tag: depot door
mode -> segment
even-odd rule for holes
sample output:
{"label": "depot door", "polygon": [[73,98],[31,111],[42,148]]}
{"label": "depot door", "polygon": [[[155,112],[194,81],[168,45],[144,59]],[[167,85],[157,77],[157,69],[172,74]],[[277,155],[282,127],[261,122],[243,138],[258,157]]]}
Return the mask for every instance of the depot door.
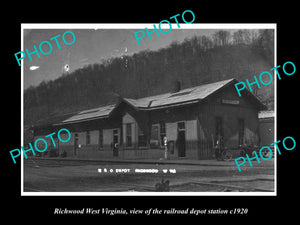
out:
{"label": "depot door", "polygon": [[185,126],[185,122],[180,122],[176,125],[178,125],[177,134],[177,141],[178,153],[178,157],[185,157],[186,155],[186,143]]}
{"label": "depot door", "polygon": [[77,153],[79,146],[79,138],[77,133],[75,133],[74,142],[74,156],[78,155],[77,154]]}
{"label": "depot door", "polygon": [[118,157],[119,155],[119,129],[114,129],[113,132],[113,155],[114,157]]}

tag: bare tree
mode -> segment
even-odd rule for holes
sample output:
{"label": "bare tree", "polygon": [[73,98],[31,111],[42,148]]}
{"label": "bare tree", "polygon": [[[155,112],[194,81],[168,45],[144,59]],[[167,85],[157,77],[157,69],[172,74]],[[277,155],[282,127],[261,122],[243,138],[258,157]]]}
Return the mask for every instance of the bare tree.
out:
{"label": "bare tree", "polygon": [[231,36],[229,31],[224,30],[220,30],[218,31],[213,34],[214,44],[217,46],[222,46],[227,45],[229,44],[230,36]]}
{"label": "bare tree", "polygon": [[249,31],[250,30],[239,30],[233,33],[233,43],[236,44],[251,44],[253,40],[253,38],[254,36],[251,35],[255,35]]}

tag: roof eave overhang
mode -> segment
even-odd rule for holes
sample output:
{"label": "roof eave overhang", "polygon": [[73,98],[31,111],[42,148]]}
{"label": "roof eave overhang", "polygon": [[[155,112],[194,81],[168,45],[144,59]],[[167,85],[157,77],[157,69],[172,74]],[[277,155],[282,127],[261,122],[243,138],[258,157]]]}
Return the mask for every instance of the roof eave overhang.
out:
{"label": "roof eave overhang", "polygon": [[138,109],[140,110],[149,111],[163,109],[165,108],[178,107],[187,105],[192,104],[198,103],[201,100],[197,99],[196,100],[192,100],[184,102],[163,105],[161,106],[157,106],[148,108],[144,107],[139,107]]}
{"label": "roof eave overhang", "polygon": [[59,123],[53,124],[53,126],[57,126],[66,125],[77,123],[86,122],[92,121],[94,120],[105,119],[109,118],[109,115],[106,116],[96,117],[85,119],[70,121],[63,122]]}

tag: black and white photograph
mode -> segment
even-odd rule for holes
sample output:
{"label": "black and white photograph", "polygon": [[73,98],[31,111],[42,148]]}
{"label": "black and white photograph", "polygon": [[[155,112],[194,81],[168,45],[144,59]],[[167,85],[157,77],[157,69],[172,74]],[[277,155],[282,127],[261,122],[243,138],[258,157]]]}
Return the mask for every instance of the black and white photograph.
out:
{"label": "black and white photograph", "polygon": [[223,223],[231,222],[248,223],[271,223],[280,219],[296,221],[299,209],[297,202],[297,179],[299,160],[296,141],[299,121],[297,102],[298,97],[297,72],[298,61],[297,8],[296,2],[211,2],[207,1],[162,3],[148,2],[62,2],[31,2],[19,4],[12,2],[3,6],[2,21],[2,137],[2,171],[3,219],[10,222],[39,223],[113,223],[120,219],[123,223],[139,221],[157,224],[177,222],[214,224],[216,219]]}
{"label": "black and white photograph", "polygon": [[[277,27],[275,23],[261,24],[211,24],[187,23],[180,21],[180,27],[175,23],[149,24],[21,24],[22,51],[16,54],[16,66],[21,65],[22,77],[22,155],[18,156],[18,151],[12,152],[12,163],[17,157],[21,158],[21,194],[25,196],[73,195],[106,196],[145,196],[149,195],[170,196],[182,195],[209,196],[277,196],[276,145],[272,145],[276,140],[276,91],[277,87],[276,56]],[[282,62],[281,67],[277,68],[281,75],[293,73],[293,64]],[[292,140],[285,140],[287,148],[291,148]],[[186,12],[186,21],[191,20]]]}

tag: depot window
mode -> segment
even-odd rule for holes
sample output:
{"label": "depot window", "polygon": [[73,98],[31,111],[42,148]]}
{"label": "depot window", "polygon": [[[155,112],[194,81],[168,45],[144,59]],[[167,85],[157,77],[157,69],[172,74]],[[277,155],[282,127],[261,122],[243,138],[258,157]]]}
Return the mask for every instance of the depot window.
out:
{"label": "depot window", "polygon": [[127,123],[126,126],[126,147],[132,147],[132,125],[131,123]]}
{"label": "depot window", "polygon": [[138,129],[138,146],[141,147],[146,147],[147,145],[147,138],[142,129],[141,130],[139,126]]}
{"label": "depot window", "polygon": [[87,131],[86,134],[86,145],[89,145],[90,143],[90,131]]}

